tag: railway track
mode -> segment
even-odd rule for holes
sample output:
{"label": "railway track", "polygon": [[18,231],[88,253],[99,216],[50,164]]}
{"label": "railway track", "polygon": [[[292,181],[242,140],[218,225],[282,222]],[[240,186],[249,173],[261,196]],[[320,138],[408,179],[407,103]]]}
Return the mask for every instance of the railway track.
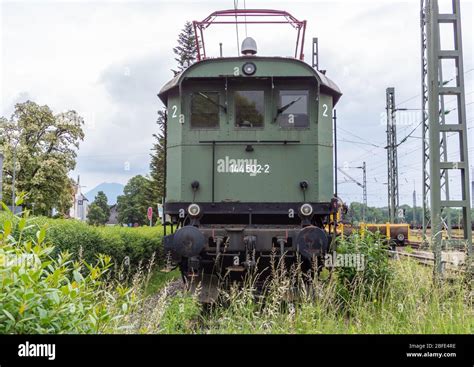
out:
{"label": "railway track", "polygon": [[407,243],[407,247],[408,246],[414,249],[419,249],[421,247],[422,243],[417,241],[411,241]]}
{"label": "railway track", "polygon": [[[415,250],[411,251],[407,251],[407,247],[398,247],[394,250],[389,250],[389,252],[396,261],[402,258],[410,258],[421,264],[428,266],[434,266],[434,255],[432,252],[425,250],[420,250],[421,244],[419,243],[410,243],[410,247]],[[466,253],[462,251],[443,251],[441,258],[442,265],[444,270],[456,272],[464,272],[464,266],[466,262]]]}

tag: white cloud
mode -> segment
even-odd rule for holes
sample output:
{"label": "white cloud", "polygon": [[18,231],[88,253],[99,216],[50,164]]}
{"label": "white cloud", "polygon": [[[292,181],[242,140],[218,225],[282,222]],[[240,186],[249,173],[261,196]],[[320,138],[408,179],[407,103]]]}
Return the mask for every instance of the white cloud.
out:
{"label": "white cloud", "polygon": [[[148,171],[148,156],[153,140],[151,135],[155,130],[156,111],[162,106],[156,95],[163,84],[172,76],[170,70],[175,64],[172,52],[177,36],[185,21],[205,18],[212,11],[233,6],[233,1],[86,1],[4,1],[0,6],[0,115],[10,115],[14,103],[30,98],[41,104],[47,104],[56,112],[75,108],[86,120],[86,139],[81,146],[75,175],[81,173],[81,181],[90,188],[104,181],[126,182],[132,175]],[[383,147],[385,140],[385,127],[380,124],[380,116],[385,110],[385,87],[396,87],[397,101],[403,101],[419,93],[419,1],[297,1],[285,2],[246,0],[247,7],[286,9],[298,18],[308,20],[306,39],[306,60],[310,61],[311,37],[318,36],[320,43],[320,64],[345,93],[337,107],[341,140],[360,141],[355,135]],[[386,201],[386,150],[368,145],[340,142],[339,161],[357,165],[367,160],[369,205],[384,205]],[[419,139],[410,139],[399,148],[401,202],[410,202],[414,179],[421,188],[421,152]],[[289,27],[279,26],[274,32],[250,26],[247,30],[257,41],[261,54],[291,54],[295,34]],[[473,40],[473,2],[462,1],[465,71],[474,67]],[[208,28],[206,39],[209,52],[217,55],[219,42],[224,42],[224,56],[236,53],[235,29]],[[361,193],[358,187],[351,184],[342,184],[339,191],[350,200],[361,200]],[[474,72],[466,74],[466,92],[472,92]],[[420,102],[418,97],[402,105],[417,108]],[[399,138],[410,132],[411,127],[399,128]],[[245,36],[245,28],[240,26],[240,41]],[[472,117],[472,104],[468,109],[468,122]],[[361,178],[360,172],[355,170],[351,174]],[[474,97],[472,93],[467,96],[468,104]]]}

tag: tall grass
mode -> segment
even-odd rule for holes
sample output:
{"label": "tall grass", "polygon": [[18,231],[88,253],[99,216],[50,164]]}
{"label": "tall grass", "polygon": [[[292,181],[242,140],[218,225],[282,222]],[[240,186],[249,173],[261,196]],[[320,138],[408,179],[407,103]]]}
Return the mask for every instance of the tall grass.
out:
{"label": "tall grass", "polygon": [[393,279],[381,297],[372,299],[367,297],[364,292],[353,291],[349,302],[342,302],[338,294],[337,279],[332,278],[324,282],[317,282],[311,286],[312,294],[308,292],[298,300],[287,300],[288,290],[286,283],[276,282],[271,291],[261,297],[256,297],[253,289],[247,286],[243,287],[233,286],[227,290],[222,290],[220,301],[205,312],[201,310],[197,297],[183,292],[171,297],[166,296],[166,286],[150,315],[146,319],[146,326],[133,332],[159,333],[266,334],[282,333],[287,334],[455,334],[472,334],[474,330],[474,318],[472,296],[466,283],[462,278],[439,284],[433,283],[431,269],[408,259],[392,263]]}
{"label": "tall grass", "polygon": [[[368,256],[365,271],[357,272],[352,269],[336,268],[330,273],[326,270],[320,273],[303,273],[298,264],[287,270],[276,261],[272,264],[270,277],[263,292],[256,292],[255,277],[249,276],[243,285],[234,284],[220,289],[219,299],[211,307],[202,307],[197,295],[183,291],[176,273],[165,276],[171,279],[161,288],[163,277],[156,277],[154,256],[149,263],[139,263],[135,272],[123,277],[123,263],[111,274],[112,262],[110,256],[98,256],[92,264],[77,253],[55,252],[54,245],[48,238],[48,228],[31,223],[27,215],[16,217],[10,214],[0,225],[0,333],[237,333],[241,334],[292,333],[330,334],[339,333],[474,333],[473,295],[467,280],[461,275],[448,281],[433,282],[431,268],[420,265],[411,260],[388,261],[383,246],[377,245],[377,239],[355,237],[339,245],[342,252],[362,252]],[[36,259],[33,263],[8,262],[4,259],[22,259],[25,255]]]}
{"label": "tall grass", "polygon": [[249,277],[243,286],[235,285],[221,289],[218,302],[202,311],[196,294],[182,292],[169,297],[166,285],[154,305],[152,314],[148,313],[142,328],[134,331],[150,333],[189,333],[266,334],[280,333],[289,334],[381,334],[474,333],[473,297],[468,281],[461,275],[442,282],[433,282],[432,268],[417,263],[410,259],[389,261],[386,254],[382,257],[383,247],[376,249],[374,239],[353,237],[350,244],[344,243],[340,250],[371,252],[365,271],[355,274],[345,269],[334,269],[331,275],[307,277],[297,266],[289,270],[284,269],[276,263],[272,270],[272,276],[262,293],[255,292],[254,278]]}

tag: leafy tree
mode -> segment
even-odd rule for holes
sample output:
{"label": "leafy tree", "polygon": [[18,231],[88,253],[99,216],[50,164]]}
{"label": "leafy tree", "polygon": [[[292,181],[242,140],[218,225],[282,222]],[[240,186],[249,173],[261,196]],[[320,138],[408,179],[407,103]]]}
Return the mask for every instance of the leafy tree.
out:
{"label": "leafy tree", "polygon": [[[383,223],[387,222],[388,218],[388,213],[387,208],[383,208],[367,207],[366,210],[366,215],[365,222],[370,223]],[[354,223],[357,222],[362,222],[362,210],[363,204],[356,202],[352,202],[349,207],[348,213],[345,218]]]}
{"label": "leafy tree", "polygon": [[[56,207],[58,214],[58,216],[64,218],[68,217],[69,213],[69,209],[70,209],[73,203],[75,192],[74,188],[76,185],[75,179],[69,178],[69,183],[65,189],[61,191],[60,195],[58,198],[58,203]],[[35,206],[35,202],[30,205]],[[36,214],[35,212],[32,213]]]}
{"label": "leafy tree", "polygon": [[[366,223],[385,223],[389,221],[387,207],[380,208],[372,207],[368,207],[366,210]],[[358,223],[362,222],[362,203],[352,202],[349,207],[347,215],[345,215],[344,220],[354,223]],[[462,213],[460,209],[453,209],[450,210],[451,218],[451,223],[452,227],[459,227],[461,224]],[[399,207],[405,211],[404,223],[413,225],[413,208],[405,204]],[[416,215],[415,226],[420,229],[422,225],[423,208],[417,206],[415,209],[415,217]],[[474,218],[474,210],[471,210],[472,216]]]}
{"label": "leafy tree", "polygon": [[127,224],[131,223],[134,224],[143,225],[148,223],[147,214],[147,208],[153,204],[150,198],[150,181],[146,178],[138,174],[130,179],[124,189],[124,195],[118,196],[117,203],[118,219],[120,223]]}
{"label": "leafy tree", "polygon": [[94,200],[94,204],[95,202],[103,211],[107,216],[108,218],[110,215],[110,208],[108,204],[108,199],[106,195],[103,191],[99,191],[96,196]]}
{"label": "leafy tree", "polygon": [[192,64],[197,58],[197,53],[196,38],[195,36],[192,22],[187,21],[178,37],[177,41],[178,45],[173,49],[173,51],[177,57],[175,59],[178,64],[178,70],[172,70],[175,75],[182,71],[188,66]]}
{"label": "leafy tree", "polygon": [[10,120],[4,118],[0,119],[0,146],[3,150],[5,159],[3,187],[4,199],[8,205],[11,201],[14,155],[16,156],[15,173],[15,192],[24,192],[28,194],[24,204],[28,208],[35,207],[35,214],[50,215],[53,208],[66,212],[72,204],[72,183],[67,174],[76,167],[76,151],[79,146],[79,142],[84,139],[84,133],[82,129],[83,119],[74,111],[54,114],[47,105],[41,106],[31,101],[15,104],[15,110]]}
{"label": "leafy tree", "polygon": [[103,225],[107,222],[108,218],[100,206],[96,203],[92,203],[89,207],[88,209],[88,213],[87,217],[89,225]]}
{"label": "leafy tree", "polygon": [[104,225],[108,221],[110,214],[110,209],[108,205],[108,201],[107,197],[103,191],[99,191],[96,196],[94,200],[89,207],[88,216],[87,215],[89,224],[96,225]]}

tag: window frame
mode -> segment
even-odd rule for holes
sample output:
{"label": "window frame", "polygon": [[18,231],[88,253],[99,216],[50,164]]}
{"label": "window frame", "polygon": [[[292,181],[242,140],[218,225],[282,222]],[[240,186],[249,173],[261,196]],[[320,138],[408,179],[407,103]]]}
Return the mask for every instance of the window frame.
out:
{"label": "window frame", "polygon": [[[193,117],[192,119],[193,111],[193,101],[195,96],[199,93],[213,93],[217,94],[219,104],[223,104],[221,98],[222,100],[222,92],[218,90],[200,90],[196,89],[191,91],[189,95],[190,100],[189,107],[189,125],[191,130],[202,130],[200,131],[207,130],[220,130],[221,122],[221,115],[222,111],[220,106],[216,106],[217,110],[217,122],[216,126],[208,127],[193,126]],[[205,97],[200,97],[203,98]]]}
{"label": "window frame", "polygon": [[287,126],[281,126],[281,120],[279,120],[283,117],[283,113],[279,115],[275,122],[278,126],[279,129],[284,130],[309,130],[311,127],[311,92],[309,86],[297,86],[281,87],[276,90],[278,104],[274,109],[282,108],[282,92],[289,92],[287,93],[296,92],[306,92],[305,97],[306,95],[306,104],[307,124],[304,126]]}
{"label": "window frame", "polygon": [[[234,130],[241,131],[247,131],[264,130],[265,128],[267,116],[267,91],[265,86],[257,86],[241,84],[235,86],[232,90],[232,102],[233,124]],[[240,92],[261,92],[263,95],[263,109],[262,113],[263,117],[262,125],[255,127],[245,127],[237,125],[237,115],[236,100],[235,95]]]}

